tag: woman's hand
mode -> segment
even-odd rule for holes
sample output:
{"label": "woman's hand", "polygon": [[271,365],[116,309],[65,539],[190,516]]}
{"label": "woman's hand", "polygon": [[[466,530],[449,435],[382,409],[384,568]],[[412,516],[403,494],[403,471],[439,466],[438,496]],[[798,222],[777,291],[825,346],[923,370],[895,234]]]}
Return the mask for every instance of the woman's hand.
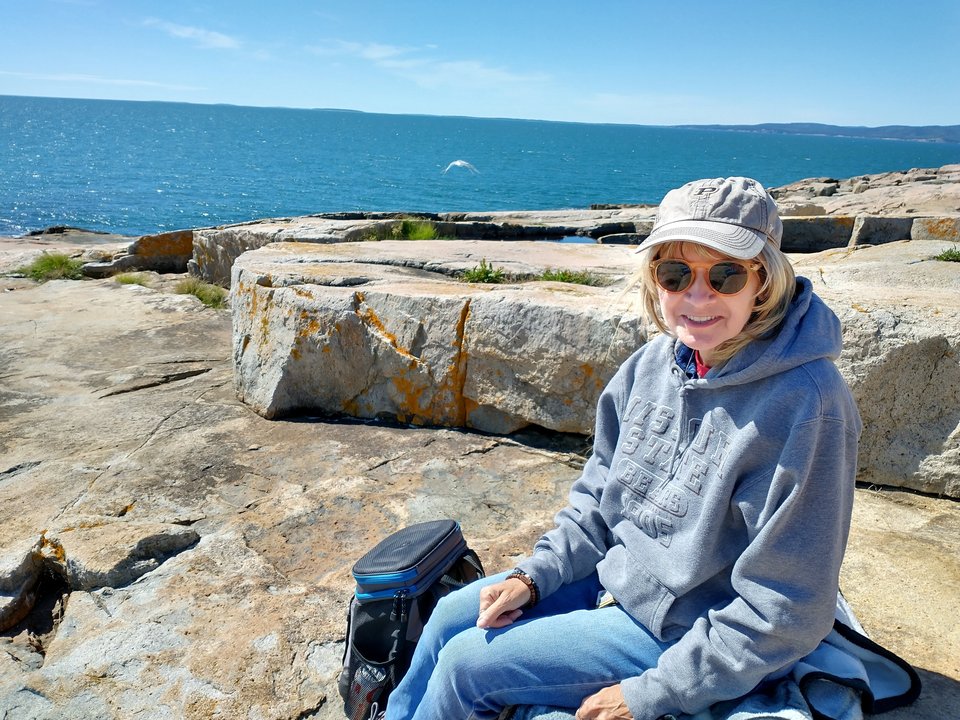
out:
{"label": "woman's hand", "polygon": [[530,600],[531,592],[527,585],[522,581],[516,578],[510,578],[501,582],[482,588],[480,594],[480,611],[477,623],[478,627],[486,629],[502,628],[514,622],[522,613],[521,609]]}
{"label": "woman's hand", "polygon": [[579,720],[633,720],[633,716],[627,707],[619,684],[602,689],[596,693],[584,699],[575,716]]}

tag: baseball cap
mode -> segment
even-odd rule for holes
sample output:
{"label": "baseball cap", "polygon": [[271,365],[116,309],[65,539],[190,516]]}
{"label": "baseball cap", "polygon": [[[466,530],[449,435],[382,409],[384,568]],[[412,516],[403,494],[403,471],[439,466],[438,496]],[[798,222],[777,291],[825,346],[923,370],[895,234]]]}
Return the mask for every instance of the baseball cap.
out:
{"label": "baseball cap", "polygon": [[645,250],[656,245],[673,241],[688,241],[698,243],[735,258],[749,259],[757,256],[768,241],[779,249],[783,230],[775,201],[758,181],[744,177],[695,180],[667,193],[661,202],[651,234],[641,244],[637,250]]}

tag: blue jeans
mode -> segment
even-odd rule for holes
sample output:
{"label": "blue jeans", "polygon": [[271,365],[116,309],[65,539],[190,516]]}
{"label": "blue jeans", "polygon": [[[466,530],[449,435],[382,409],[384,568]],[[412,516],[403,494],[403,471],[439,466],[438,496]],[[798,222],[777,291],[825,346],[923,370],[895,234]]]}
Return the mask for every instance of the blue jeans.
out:
{"label": "blue jeans", "polygon": [[625,678],[635,676],[656,665],[659,657],[670,644],[660,642],[618,605],[596,609],[598,594],[602,589],[596,574],[562,588],[525,613],[512,625],[494,631],[477,628],[480,588],[505,579],[506,572],[475,582],[441,599],[427,624],[415,651],[410,669],[389,699],[385,720],[493,720],[504,708],[516,705],[537,705],[576,709],[586,697]]}

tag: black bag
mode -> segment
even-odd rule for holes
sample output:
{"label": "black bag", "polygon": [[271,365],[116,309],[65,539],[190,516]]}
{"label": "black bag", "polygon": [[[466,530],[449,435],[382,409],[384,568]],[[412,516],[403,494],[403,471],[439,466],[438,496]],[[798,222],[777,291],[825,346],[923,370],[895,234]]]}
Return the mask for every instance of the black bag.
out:
{"label": "black bag", "polygon": [[468,548],[457,521],[446,519],[411,525],[388,536],[357,561],[353,567],[356,589],[349,606],[343,665],[338,684],[346,716],[352,720],[378,720],[383,717],[389,695],[408,669],[413,652],[422,630],[438,600],[451,591],[485,575],[476,552]]}

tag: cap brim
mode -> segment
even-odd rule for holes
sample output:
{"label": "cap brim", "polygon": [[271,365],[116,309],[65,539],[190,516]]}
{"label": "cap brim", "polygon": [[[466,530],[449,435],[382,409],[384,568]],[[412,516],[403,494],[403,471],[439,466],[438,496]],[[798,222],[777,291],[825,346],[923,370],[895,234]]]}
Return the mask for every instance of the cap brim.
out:
{"label": "cap brim", "polygon": [[768,240],[764,233],[741,226],[728,223],[702,220],[682,220],[657,227],[638,247],[638,252],[660,244],[676,241],[684,241],[697,243],[738,259],[751,259],[760,254]]}

